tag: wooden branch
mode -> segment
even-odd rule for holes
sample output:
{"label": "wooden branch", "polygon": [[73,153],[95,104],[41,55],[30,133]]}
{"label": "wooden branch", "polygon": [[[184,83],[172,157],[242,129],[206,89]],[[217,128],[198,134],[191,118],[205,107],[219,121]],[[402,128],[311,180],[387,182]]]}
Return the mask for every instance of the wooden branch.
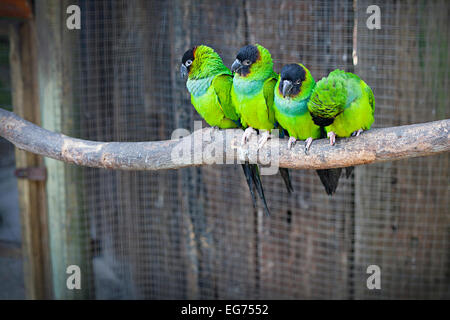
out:
{"label": "wooden branch", "polygon": [[298,142],[291,151],[287,149],[287,139],[270,139],[262,149],[256,152],[257,138],[253,136],[245,149],[239,146],[243,130],[221,130],[210,128],[204,128],[182,138],[173,140],[144,142],[97,142],[78,139],[48,131],[29,122],[8,111],[0,109],[0,134],[20,149],[51,158],[83,166],[127,170],[149,170],[176,169],[185,167],[221,163],[231,164],[248,160],[253,163],[267,164],[272,161],[283,167],[297,169],[321,169],[350,166],[439,154],[450,150],[450,119],[404,126],[369,130],[358,137],[338,139],[335,146],[330,146],[327,139],[323,139],[314,141],[308,154],[305,154],[303,142]]}

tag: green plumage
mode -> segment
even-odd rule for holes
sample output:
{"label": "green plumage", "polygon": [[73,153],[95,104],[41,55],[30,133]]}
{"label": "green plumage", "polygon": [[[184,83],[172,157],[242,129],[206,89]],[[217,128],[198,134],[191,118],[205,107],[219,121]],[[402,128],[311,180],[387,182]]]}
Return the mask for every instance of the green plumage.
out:
{"label": "green plumage", "polygon": [[[275,118],[282,128],[288,131],[290,137],[301,140],[324,138],[324,133],[322,128],[314,123],[307,106],[310,98],[315,88],[316,84],[309,70],[303,64],[290,64],[283,67],[274,90],[274,103],[273,108],[275,112]],[[316,171],[328,195],[332,195],[336,191],[341,173],[341,168],[335,169],[325,169]],[[289,89],[286,93],[286,84]]]}
{"label": "green plumage", "polygon": [[277,80],[277,75],[273,70],[273,64],[271,56],[268,50],[258,44],[256,45],[259,55],[258,60],[251,65],[249,74],[245,76],[235,73],[233,80],[233,85],[231,95],[243,127],[251,127],[257,129],[270,130],[274,128],[275,121],[274,112],[272,107],[273,101],[274,88]]}
{"label": "green plumage", "polygon": [[314,139],[321,138],[321,128],[313,122],[312,118],[307,108],[307,104],[315,86],[315,82],[308,69],[301,64],[298,65],[305,70],[306,76],[301,85],[300,92],[295,96],[284,97],[280,91],[280,86],[281,76],[277,81],[274,92],[274,104],[273,108],[275,112],[275,118],[282,128],[288,131],[289,135],[300,140],[305,140],[310,137]]}
{"label": "green plumage", "polygon": [[[231,93],[233,103],[236,107],[236,111],[239,116],[243,128],[249,127],[260,130],[265,130],[269,131],[275,128],[275,114],[273,109],[274,91],[278,76],[273,69],[273,62],[269,51],[265,48],[258,44],[245,46],[239,50],[235,62],[232,67],[236,66]],[[292,184],[289,175],[288,169],[284,168],[280,168],[279,170],[288,192],[293,192]]]}
{"label": "green plumage", "polygon": [[[235,128],[239,128],[240,119],[237,113],[231,97],[231,91],[233,84],[233,76],[229,69],[224,65],[222,60],[218,54],[211,48],[205,45],[201,45],[189,50],[184,54],[182,61],[182,75],[188,75],[188,79],[186,83],[187,88],[191,95],[191,103],[203,119],[211,126],[216,126],[222,129]],[[250,192],[254,208],[257,201],[255,194],[255,190],[262,200],[266,214],[270,213],[265,197],[258,167],[257,165],[246,162],[242,166]],[[187,64],[188,60],[191,64]]]}
{"label": "green plumage", "polygon": [[222,60],[218,54],[211,48],[203,45],[199,45],[194,50],[194,59],[190,68],[188,79],[186,85],[191,95],[191,102],[195,109],[210,126],[216,126],[223,129],[239,127],[238,122],[239,118],[237,114],[231,98],[230,92],[233,84],[233,78],[229,69],[224,65]]}
{"label": "green plumage", "polygon": [[327,133],[331,131],[335,133],[337,137],[348,137],[354,132],[360,129],[369,130],[374,120],[374,113],[375,103],[373,93],[370,87],[362,80],[357,75],[340,70],[336,70],[318,82],[312,94],[308,104],[308,108],[316,123],[326,123],[325,129]]}

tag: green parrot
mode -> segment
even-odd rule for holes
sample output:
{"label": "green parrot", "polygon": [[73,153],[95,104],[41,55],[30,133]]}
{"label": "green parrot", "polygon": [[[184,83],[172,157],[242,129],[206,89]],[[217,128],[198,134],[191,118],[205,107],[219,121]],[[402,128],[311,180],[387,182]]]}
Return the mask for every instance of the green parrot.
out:
{"label": "green parrot", "polygon": [[191,95],[191,103],[203,119],[211,126],[223,129],[234,128],[240,127],[239,122],[239,117],[231,100],[230,92],[233,77],[229,69],[224,65],[222,60],[218,54],[211,48],[204,45],[200,45],[186,51],[182,58],[181,73],[183,78],[188,77],[186,86]]}
{"label": "green parrot", "polygon": [[[300,64],[290,64],[283,66],[278,80],[274,89],[274,103],[273,108],[275,113],[275,117],[280,126],[287,131],[289,135],[288,148],[290,149],[297,139],[306,141],[305,148],[306,153],[314,139],[325,137],[325,133],[322,127],[314,123],[311,115],[308,110],[307,104],[316,85],[315,81],[310,72],[304,65]],[[318,175],[328,195],[332,195],[336,191],[342,168],[333,169],[317,170]]]}
{"label": "green parrot", "polygon": [[[278,77],[273,68],[273,63],[271,55],[267,49],[258,44],[243,46],[237,54],[236,59],[232,65],[231,70],[234,74],[231,92],[232,101],[236,107],[236,111],[245,130],[243,135],[241,144],[244,145],[255,131],[257,129],[261,131],[261,137],[257,144],[260,149],[270,137],[270,131],[276,127],[275,114],[273,108],[274,90]],[[288,192],[293,192],[288,170],[284,168],[280,168],[280,173],[286,185]]]}
{"label": "green parrot", "polygon": [[[235,106],[232,101],[230,92],[233,84],[233,76],[229,69],[224,65],[222,60],[218,54],[210,47],[204,45],[200,45],[186,51],[183,56],[180,71],[183,78],[187,78],[186,85],[191,97],[191,102],[195,109],[210,126],[217,127],[222,129],[235,128],[241,128],[239,116],[237,115]],[[257,164],[250,164],[247,162],[242,165],[250,191],[254,208],[256,205],[256,198],[254,192],[255,188],[263,203],[266,213],[270,215],[263,189]]]}
{"label": "green parrot", "polygon": [[340,70],[334,70],[327,77],[320,80],[317,84],[308,103],[308,109],[310,112],[313,120],[317,125],[324,126],[331,145],[334,145],[336,137],[344,137],[357,136],[365,130],[369,130],[374,120],[374,114],[375,102],[373,93],[370,87],[362,80],[357,75]]}

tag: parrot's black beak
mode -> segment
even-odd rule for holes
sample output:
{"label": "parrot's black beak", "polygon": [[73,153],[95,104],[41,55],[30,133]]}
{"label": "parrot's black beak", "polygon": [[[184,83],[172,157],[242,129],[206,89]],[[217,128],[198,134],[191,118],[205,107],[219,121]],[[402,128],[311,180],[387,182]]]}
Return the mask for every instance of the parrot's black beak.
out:
{"label": "parrot's black beak", "polygon": [[293,88],[293,85],[291,81],[287,80],[283,80],[283,84],[282,91],[283,97],[286,97],[290,93]]}
{"label": "parrot's black beak", "polygon": [[180,68],[180,72],[182,79],[186,79],[186,78],[188,75],[188,70],[187,68],[183,63]]}
{"label": "parrot's black beak", "polygon": [[235,72],[239,72],[239,71],[243,66],[239,60],[237,58],[233,63],[231,67],[231,71],[234,73]]}

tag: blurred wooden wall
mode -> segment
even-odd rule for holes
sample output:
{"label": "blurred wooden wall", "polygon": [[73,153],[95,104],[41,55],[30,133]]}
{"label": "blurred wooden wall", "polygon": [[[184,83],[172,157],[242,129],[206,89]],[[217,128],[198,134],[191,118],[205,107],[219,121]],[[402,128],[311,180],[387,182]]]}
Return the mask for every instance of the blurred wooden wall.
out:
{"label": "blurred wooden wall", "polygon": [[[84,204],[83,191],[84,186],[81,182],[81,169],[75,165],[71,165],[45,157],[44,162],[47,169],[46,194],[48,233],[53,291],[53,299],[86,299],[94,296],[92,276],[92,263],[90,248],[90,232],[88,211]],[[51,131],[64,133],[68,135],[77,135],[81,119],[73,110],[77,107],[79,70],[75,58],[75,53],[80,44],[77,30],[69,30],[66,25],[66,8],[75,2],[65,1],[38,1],[35,8],[37,43],[37,65],[39,100],[42,123],[42,127]],[[79,266],[81,273],[81,290],[70,290],[67,285],[68,276],[67,269],[71,265]]]}
{"label": "blurred wooden wall", "polygon": [[[124,172],[84,168],[78,173],[60,170],[56,175],[81,186],[70,200],[83,233],[69,232],[86,238],[75,243],[76,258],[91,259],[94,277],[90,279],[89,295],[104,298],[174,298],[178,299],[301,298],[357,299],[369,297],[445,297],[444,288],[448,274],[448,256],[449,246],[447,200],[448,155],[360,167],[350,179],[342,178],[337,192],[332,198],[326,195],[314,171],[291,171],[296,193],[288,195],[279,175],[262,177],[272,216],[267,218],[260,209],[254,211],[240,165],[212,166],[161,172]],[[64,76],[66,104],[61,103],[55,112],[64,111],[59,121],[81,138],[106,141],[168,140],[173,130],[179,128],[193,129],[194,120],[201,120],[190,104],[184,81],[179,78],[179,66],[183,52],[195,45],[204,44],[213,46],[229,67],[241,45],[258,42],[272,53],[277,73],[285,63],[303,62],[317,80],[337,68],[356,72],[374,89],[376,104],[376,127],[427,121],[448,117],[448,69],[448,30],[437,32],[448,14],[448,2],[436,2],[424,5],[416,1],[386,4],[383,9],[382,31],[365,29],[366,1],[224,1],[219,4],[211,1],[168,1],[80,1],[83,22],[72,56],[64,58],[70,78]],[[365,269],[371,264],[381,265],[386,291],[367,291]],[[356,44],[359,63],[353,67],[352,54]],[[358,25],[354,33],[355,11]],[[51,60],[42,63],[50,69]],[[64,54],[63,50],[49,54]]]}
{"label": "blurred wooden wall", "polygon": [[[441,299],[449,297],[449,287],[450,217],[448,208],[449,200],[449,154],[420,158],[359,167],[356,173],[356,233],[355,298],[361,299],[372,298],[422,299],[427,298]],[[448,97],[450,56],[449,51],[450,28],[448,24],[450,5],[449,1],[414,1],[388,2],[382,6],[381,30],[369,30],[365,26],[368,15],[365,11],[371,1],[357,0],[357,19],[358,23],[357,46],[358,63],[354,70],[374,89],[376,105],[374,127],[386,127],[431,121],[450,117],[450,106]],[[382,290],[367,290],[365,283],[367,265],[378,264],[382,272]]]}

